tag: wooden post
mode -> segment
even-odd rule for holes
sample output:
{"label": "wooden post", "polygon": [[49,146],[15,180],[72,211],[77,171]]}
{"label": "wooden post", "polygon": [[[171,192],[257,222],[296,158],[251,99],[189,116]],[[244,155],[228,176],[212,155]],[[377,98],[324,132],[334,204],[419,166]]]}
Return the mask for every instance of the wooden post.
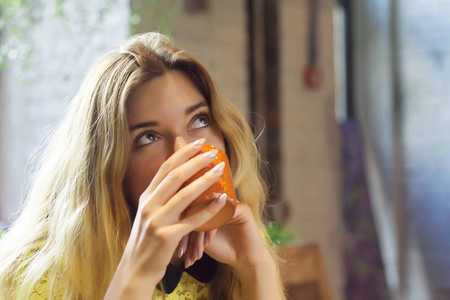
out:
{"label": "wooden post", "polygon": [[[269,163],[270,169],[264,176],[269,186],[269,192],[270,196],[269,201],[272,206],[280,202],[280,197],[282,188],[281,183],[281,152],[280,137],[281,133],[280,128],[279,87],[279,54],[278,47],[279,43],[278,38],[279,34],[278,25],[278,8],[279,2],[275,0],[247,0],[248,20],[248,41],[249,49],[248,53],[250,88],[250,121],[255,127],[255,136],[259,135],[263,129],[264,130],[258,140],[258,144],[263,158]],[[287,218],[285,213],[277,213],[273,210],[268,210],[268,216],[270,220]]]}

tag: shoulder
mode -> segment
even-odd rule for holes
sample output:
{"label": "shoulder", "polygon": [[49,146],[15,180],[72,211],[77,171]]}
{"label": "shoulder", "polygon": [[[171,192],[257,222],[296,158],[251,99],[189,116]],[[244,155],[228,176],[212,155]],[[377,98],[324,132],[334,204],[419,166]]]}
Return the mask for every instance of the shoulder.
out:
{"label": "shoulder", "polygon": [[[58,280],[49,280],[49,273],[45,271],[34,283],[31,281],[32,288],[30,293],[28,299],[39,300],[50,299],[62,299],[63,291],[58,285]],[[39,252],[43,250],[44,241],[39,241],[34,243],[28,252],[23,256],[21,266],[19,273],[19,278],[23,278],[29,266],[32,262],[34,256]],[[23,286],[24,282],[21,283]]]}
{"label": "shoulder", "polygon": [[[50,287],[49,287],[47,275],[43,275],[40,280],[34,287],[29,297],[30,300],[45,300],[50,298]],[[51,299],[55,299],[59,300],[62,299],[62,291],[58,291],[55,296],[54,294]]]}

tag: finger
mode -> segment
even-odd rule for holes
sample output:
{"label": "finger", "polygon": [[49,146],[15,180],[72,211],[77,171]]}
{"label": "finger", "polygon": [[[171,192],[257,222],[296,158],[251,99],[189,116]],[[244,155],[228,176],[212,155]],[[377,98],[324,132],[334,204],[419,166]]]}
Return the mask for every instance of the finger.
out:
{"label": "finger", "polygon": [[[155,199],[160,199],[155,202],[163,206],[173,196],[178,192],[184,183],[202,169],[206,167],[214,161],[218,152],[217,150],[213,150],[194,157],[188,161],[170,172],[155,190],[153,195]],[[202,185],[195,185],[195,188],[200,188],[201,189],[191,201],[197,197],[222,175],[223,171],[223,165],[217,164],[218,168],[212,172],[205,177],[210,180]],[[215,181],[208,182],[213,179]],[[207,185],[204,188],[203,185]],[[201,178],[206,176],[203,175]]]}
{"label": "finger", "polygon": [[217,214],[221,208],[225,205],[227,197],[226,194],[222,194],[220,197],[213,200],[200,211],[190,216],[185,218],[174,224],[170,226],[173,227],[173,232],[179,232],[185,235],[193,231],[197,228],[205,223]]}
{"label": "finger", "polygon": [[178,258],[181,258],[186,251],[188,247],[189,238],[190,234],[186,235],[181,239],[181,240],[178,246],[177,251]]}
{"label": "finger", "polygon": [[[222,176],[224,167],[225,165],[223,161],[200,177],[195,180],[185,187],[180,190],[164,205],[163,209],[167,211],[168,215],[172,214],[172,217],[180,215],[188,206],[208,188],[218,180]],[[175,193],[172,186],[170,184],[167,190],[171,189]],[[168,192],[161,189],[161,194]]]}
{"label": "finger", "polygon": [[206,232],[205,235],[204,240],[204,244],[203,248],[207,248],[214,238],[217,232],[217,229],[214,229],[214,230]]}
{"label": "finger", "polygon": [[246,204],[238,201],[237,202],[235,213],[228,223],[229,224],[235,224],[235,225],[244,223],[248,222],[251,218],[254,218],[253,215],[251,208]]}
{"label": "finger", "polygon": [[191,143],[185,146],[180,148],[173,154],[162,164],[149,186],[144,193],[149,193],[153,192],[156,188],[166,177],[170,172],[187,161],[191,158],[198,153],[202,146],[206,141],[206,139],[202,138]]}
{"label": "finger", "polygon": [[203,242],[205,233],[203,232],[192,232],[189,237],[189,242],[188,249],[186,253],[185,268],[187,268],[194,264],[194,263],[202,257],[203,253]]}

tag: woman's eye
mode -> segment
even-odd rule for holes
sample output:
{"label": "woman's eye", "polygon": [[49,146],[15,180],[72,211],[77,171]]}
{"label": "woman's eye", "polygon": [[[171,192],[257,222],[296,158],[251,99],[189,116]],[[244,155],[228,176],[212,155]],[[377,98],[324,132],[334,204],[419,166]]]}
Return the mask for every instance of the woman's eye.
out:
{"label": "woman's eye", "polygon": [[140,137],[137,139],[136,144],[137,147],[147,145],[156,141],[159,138],[153,133],[149,132],[144,134]]}
{"label": "woman's eye", "polygon": [[205,115],[203,115],[196,118],[192,125],[192,129],[197,129],[205,127],[209,125],[209,117]]}

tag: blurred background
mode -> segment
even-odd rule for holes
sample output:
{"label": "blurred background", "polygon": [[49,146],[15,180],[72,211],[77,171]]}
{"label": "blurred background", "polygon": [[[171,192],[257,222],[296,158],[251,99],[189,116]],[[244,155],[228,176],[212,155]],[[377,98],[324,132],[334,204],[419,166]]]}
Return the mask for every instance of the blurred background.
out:
{"label": "blurred background", "polygon": [[116,48],[131,34],[152,31],[164,32],[180,47],[189,50],[207,66],[222,91],[245,115],[253,127],[262,153],[270,165],[263,170],[270,187],[270,205],[268,215],[287,263],[282,271],[291,299],[346,299],[439,300],[450,299],[450,186],[450,84],[450,0],[227,0],[103,0],[87,1],[65,0],[1,0],[0,8],[0,219],[4,226],[13,221],[26,192],[30,157],[60,118],[90,66],[107,52]]}

